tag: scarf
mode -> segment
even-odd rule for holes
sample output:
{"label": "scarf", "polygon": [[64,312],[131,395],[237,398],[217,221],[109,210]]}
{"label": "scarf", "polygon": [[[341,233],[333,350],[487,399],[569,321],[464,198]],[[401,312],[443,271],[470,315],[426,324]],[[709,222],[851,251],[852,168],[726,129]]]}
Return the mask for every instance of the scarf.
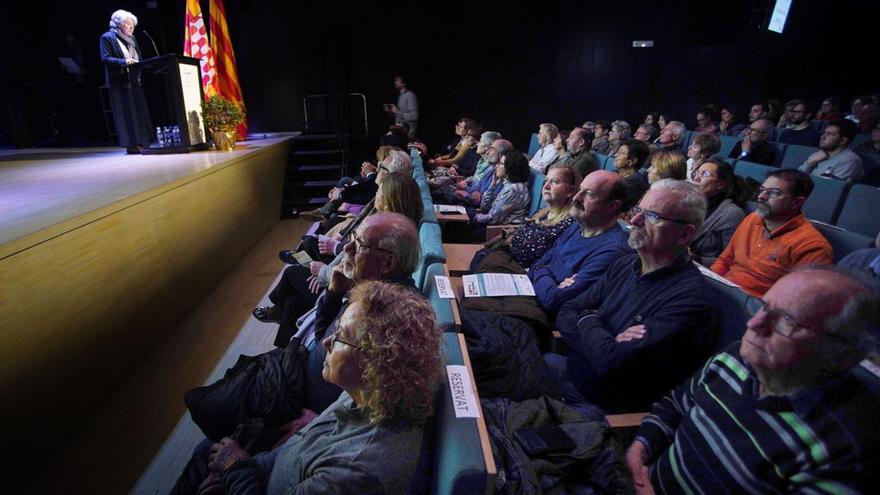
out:
{"label": "scarf", "polygon": [[137,44],[134,38],[126,35],[120,30],[114,27],[109,30],[114,32],[118,38],[125,42],[129,49],[129,51],[133,51],[137,48]]}

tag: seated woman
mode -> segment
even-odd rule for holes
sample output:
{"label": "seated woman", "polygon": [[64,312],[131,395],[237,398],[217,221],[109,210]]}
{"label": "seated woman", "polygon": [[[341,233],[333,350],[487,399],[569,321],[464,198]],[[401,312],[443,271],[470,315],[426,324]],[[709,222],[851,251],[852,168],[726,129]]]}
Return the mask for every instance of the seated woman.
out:
{"label": "seated woman", "polygon": [[427,168],[442,167],[448,167],[456,164],[467,154],[468,148],[463,146],[464,141],[466,136],[471,135],[479,139],[483,129],[474,119],[468,118],[463,118],[456,124],[455,133],[459,138],[458,142],[452,143],[446,147],[447,154],[441,156],[437,156],[427,161]]}
{"label": "seated woman", "polygon": [[627,193],[627,199],[624,207],[624,211],[628,211],[631,207],[636,205],[641,198],[650,186],[642,174],[638,171],[640,166],[649,155],[649,149],[646,143],[631,138],[623,141],[614,156],[614,162],[616,170],[624,179],[624,183]]}
{"label": "seated woman", "polygon": [[687,150],[687,169],[686,176],[688,180],[692,182],[694,172],[698,169],[701,164],[720,151],[720,138],[714,134],[699,134],[693,140]]}
{"label": "seated woman", "polygon": [[670,178],[671,179],[682,180],[686,180],[686,173],[687,163],[684,155],[677,151],[657,151],[650,156],[650,166],[648,169],[648,183],[652,184],[658,180]]}
{"label": "seated woman", "polygon": [[481,200],[480,212],[476,213],[471,220],[478,225],[486,225],[524,223],[529,206],[530,198],[527,183],[529,176],[529,164],[524,155],[516,150],[507,150],[502,155],[494,177],[494,185],[501,184],[500,190],[491,186]]}
{"label": "seated woman", "polygon": [[660,113],[655,111],[650,111],[652,112],[647,113],[643,122],[643,124],[650,125],[659,128],[660,124],[659,121],[660,117]]}
{"label": "seated woman", "polygon": [[554,147],[557,153],[556,157],[545,169],[544,175],[548,173],[550,168],[554,166],[568,163],[570,156],[567,150],[566,145],[568,139],[570,135],[570,131],[566,130],[560,130],[553,142]]}
{"label": "seated woman", "polygon": [[576,193],[582,179],[577,171],[568,165],[553,165],[548,171],[542,194],[543,199],[547,203],[547,207],[538,211],[509,236],[509,244],[513,258],[522,268],[528,268],[547,251],[566,228],[572,224],[574,220],[569,214],[572,199]]}
{"label": "seated woman", "polygon": [[695,173],[693,182],[698,186],[706,198],[708,207],[705,221],[690,245],[692,259],[709,268],[729,242],[733,234],[745,215],[738,202],[747,198],[741,182],[734,174],[732,167],[723,160],[709,159],[701,164]]}
{"label": "seated woman", "polygon": [[539,173],[544,174],[550,164],[554,162],[558,156],[558,151],[554,143],[559,133],[559,129],[553,123],[543,123],[539,125],[538,136],[538,141],[540,148],[531,159],[528,164],[533,170]]}
{"label": "seated woman", "polygon": [[252,455],[228,437],[210,447],[207,466],[211,473],[199,488],[201,493],[211,493],[215,489],[228,495],[270,493],[407,493],[427,475],[417,470],[424,434],[425,423],[433,413],[435,391],[443,376],[440,332],[435,323],[434,310],[419,294],[398,286],[382,282],[362,282],[352,289],[348,306],[335,333],[321,341],[327,352],[322,373],[325,380],[344,389],[339,399],[306,426],[273,450]]}
{"label": "seated woman", "polygon": [[458,148],[464,152],[455,164],[448,165],[439,165],[427,172],[427,178],[430,188],[435,189],[447,186],[457,181],[473,175],[475,171],[480,157],[477,151],[479,139],[472,134],[468,134],[462,140]]}
{"label": "seated woman", "polygon": [[631,126],[625,121],[621,120],[617,120],[612,123],[609,135],[609,140],[610,146],[607,154],[613,156],[623,141],[624,140],[630,137],[631,131]]}
{"label": "seated woman", "polygon": [[283,349],[295,332],[297,320],[314,306],[321,290],[328,285],[333,268],[344,259],[344,245],[351,240],[351,236],[354,230],[365,217],[378,211],[400,213],[413,220],[417,226],[421,222],[424,207],[418,185],[413,178],[405,174],[395,172],[382,175],[373,206],[355,219],[341,232],[339,239],[326,238],[318,243],[322,253],[333,253],[333,257],[326,263],[322,261],[313,261],[307,266],[294,264],[286,268],[282,277],[268,296],[273,306],[261,306],[254,309],[251,314],[261,322],[279,324],[274,344]]}
{"label": "seated woman", "polygon": [[721,116],[718,126],[720,136],[738,136],[744,130],[746,126],[738,122],[736,118],[736,114],[730,105],[722,108],[720,114]]}
{"label": "seated woman", "polygon": [[719,133],[719,129],[715,122],[715,118],[716,110],[714,105],[704,105],[698,112],[696,115],[697,126],[695,127],[694,131],[700,134],[712,134],[716,135]]}

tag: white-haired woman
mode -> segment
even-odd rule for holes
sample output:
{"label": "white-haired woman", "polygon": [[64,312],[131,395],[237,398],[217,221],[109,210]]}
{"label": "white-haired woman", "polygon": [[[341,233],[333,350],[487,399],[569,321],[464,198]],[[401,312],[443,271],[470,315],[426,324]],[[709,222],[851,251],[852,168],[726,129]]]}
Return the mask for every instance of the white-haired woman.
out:
{"label": "white-haired woman", "polygon": [[138,69],[131,66],[141,61],[141,54],[134,36],[134,31],[138,21],[136,16],[130,12],[119,9],[111,15],[108,31],[101,36],[100,43],[101,58],[105,71],[105,84],[110,88],[110,99],[113,115],[120,141],[120,145],[126,147],[129,153],[140,153],[141,149],[148,146],[151,140],[151,123]]}

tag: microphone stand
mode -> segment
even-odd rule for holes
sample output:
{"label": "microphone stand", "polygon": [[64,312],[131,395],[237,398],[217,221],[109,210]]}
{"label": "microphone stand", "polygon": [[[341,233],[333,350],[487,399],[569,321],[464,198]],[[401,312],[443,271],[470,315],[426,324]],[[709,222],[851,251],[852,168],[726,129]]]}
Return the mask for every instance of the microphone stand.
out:
{"label": "microphone stand", "polygon": [[154,48],[157,57],[160,56],[156,43],[152,36],[145,30],[141,30],[150,40]]}

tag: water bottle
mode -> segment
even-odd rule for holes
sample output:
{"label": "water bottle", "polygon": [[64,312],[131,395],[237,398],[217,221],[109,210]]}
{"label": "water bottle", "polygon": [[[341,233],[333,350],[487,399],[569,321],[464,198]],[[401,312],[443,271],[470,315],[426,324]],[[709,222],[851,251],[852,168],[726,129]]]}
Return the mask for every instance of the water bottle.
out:
{"label": "water bottle", "polygon": [[163,131],[161,127],[157,126],[156,129],[156,136],[159,147],[163,147],[166,145]]}
{"label": "water bottle", "polygon": [[172,133],[171,126],[165,126],[163,129],[164,133],[164,137],[165,145],[168,146],[173,146],[173,138]]}
{"label": "water bottle", "polygon": [[172,131],[173,142],[174,146],[180,146],[181,142],[180,129],[178,125],[174,125]]}

